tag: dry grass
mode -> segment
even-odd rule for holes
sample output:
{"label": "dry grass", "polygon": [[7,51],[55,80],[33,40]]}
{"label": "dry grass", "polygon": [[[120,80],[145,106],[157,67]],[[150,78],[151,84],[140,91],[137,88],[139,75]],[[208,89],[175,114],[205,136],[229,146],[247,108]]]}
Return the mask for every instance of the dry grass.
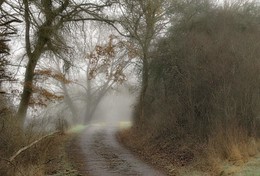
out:
{"label": "dry grass", "polygon": [[183,141],[176,142],[174,143],[173,137],[169,136],[163,138],[160,136],[156,136],[153,132],[149,132],[145,133],[145,132],[137,130],[133,128],[131,129],[127,129],[119,132],[117,136],[119,141],[132,151],[139,157],[143,160],[151,164],[155,167],[166,172],[169,175],[179,175],[182,168],[190,169],[190,166],[194,166],[199,165],[198,162],[203,162],[196,159],[196,155],[201,155],[201,151],[203,151],[204,146],[200,145],[197,146],[192,143],[188,143]]}
{"label": "dry grass", "polygon": [[219,132],[212,135],[208,142],[208,147],[207,154],[209,158],[218,158],[221,160],[227,160],[235,165],[241,165],[246,162],[252,157],[256,156],[259,152],[258,147],[258,143],[256,139],[257,138],[247,136],[246,130],[243,130],[245,129],[234,126],[226,130],[219,128],[219,130],[214,130]]}
{"label": "dry grass", "polygon": [[[35,131],[33,125],[29,126],[26,130],[22,129],[18,121],[14,118],[14,114],[11,108],[6,105],[0,96],[0,100],[2,103],[0,107],[0,171],[0,175],[7,176],[38,176],[51,175],[60,173],[62,175],[67,175],[68,170],[72,170],[72,169],[67,158],[66,150],[66,146],[69,142],[71,135],[63,134],[65,135],[56,134],[45,139],[39,142],[35,145],[29,148],[22,153],[16,157],[14,161],[10,162],[9,158],[15,154],[18,150],[38,139],[42,136],[47,134],[50,132]],[[69,174],[73,175],[74,171]]]}
{"label": "dry grass", "polygon": [[243,143],[237,143],[237,136],[225,135],[221,134],[211,139],[208,143],[203,145],[198,142],[194,144],[192,139],[190,139],[190,143],[185,140],[174,140],[169,136],[163,138],[150,132],[139,131],[133,128],[120,131],[117,135],[118,140],[127,148],[143,160],[157,168],[164,171],[168,175],[207,175],[211,176],[224,174],[232,174],[240,172],[243,167],[258,153],[257,149],[260,145],[260,141],[255,141],[253,137]]}
{"label": "dry grass", "polygon": [[14,176],[26,176],[24,175],[29,176],[42,176],[46,175],[44,173],[44,168],[37,165],[29,165],[31,166],[18,168],[15,170],[18,170],[14,172]]}
{"label": "dry grass", "polygon": [[[10,163],[8,161],[0,160],[0,175],[11,176],[40,176],[60,174],[61,175],[77,175],[77,173],[72,167],[67,157],[66,149],[67,145],[70,141],[72,136],[67,134],[63,135],[58,134],[43,140],[21,154],[16,158],[14,162]],[[1,149],[2,153],[5,153],[4,156],[0,155],[3,158],[7,158],[12,155],[17,151],[9,153],[4,152]],[[9,145],[15,145],[14,143]],[[20,148],[17,145],[16,148]]]}

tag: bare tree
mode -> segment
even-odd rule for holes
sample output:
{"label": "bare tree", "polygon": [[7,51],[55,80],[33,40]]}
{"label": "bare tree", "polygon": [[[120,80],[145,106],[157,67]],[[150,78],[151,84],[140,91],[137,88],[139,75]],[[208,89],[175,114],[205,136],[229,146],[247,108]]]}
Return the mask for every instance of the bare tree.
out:
{"label": "bare tree", "polygon": [[[134,47],[131,42],[123,40],[115,36],[111,35],[106,43],[102,44],[96,44],[92,50],[87,47],[88,43],[86,39],[81,42],[74,45],[77,47],[78,54],[83,57],[81,58],[84,63],[83,67],[81,69],[84,73],[86,75],[84,83],[77,81],[73,82],[75,85],[80,86],[82,91],[81,95],[77,95],[73,98],[74,102],[79,100],[85,104],[84,123],[88,123],[92,118],[100,102],[107,92],[114,88],[119,84],[121,84],[126,81],[126,72],[127,68],[131,65],[132,61],[136,56]],[[67,87],[63,87],[63,91],[66,92]],[[85,31],[82,31],[84,36]]]}
{"label": "bare tree", "polygon": [[17,116],[23,122],[27,113],[28,106],[32,93],[34,73],[38,62],[43,54],[49,52],[57,54],[63,50],[68,46],[64,43],[63,37],[60,32],[71,22],[87,20],[98,21],[110,23],[114,22],[108,19],[107,19],[103,12],[106,7],[110,7],[113,3],[112,1],[103,1],[99,3],[87,3],[83,1],[75,1],[63,0],[65,1],[57,0],[54,1],[50,0],[38,0],[34,1],[24,0],[21,2],[16,0],[16,3],[9,1],[6,3],[13,8],[14,12],[15,11],[19,14],[24,21],[25,27],[25,44],[26,54],[28,58],[28,61],[26,69],[23,90]]}
{"label": "bare tree", "polygon": [[[132,42],[126,40],[120,37],[110,34],[115,32],[114,30],[110,31],[106,26],[100,26],[100,24],[86,23],[79,24],[67,39],[71,44],[72,45],[70,54],[62,54],[58,57],[54,55],[50,56],[51,60],[49,60],[47,56],[36,69],[38,83],[33,86],[42,87],[49,92],[55,90],[54,94],[61,95],[64,99],[53,104],[50,106],[58,106],[65,114],[69,114],[68,120],[77,123],[84,121],[84,123],[88,123],[92,118],[102,98],[109,92],[116,89],[117,86],[122,84],[127,80],[126,76],[128,69],[132,62],[137,57],[136,49]],[[49,78],[58,77],[63,79],[46,79],[46,74]],[[84,115],[79,112],[80,108],[84,112]],[[53,85],[51,88],[47,85]],[[49,68],[51,64],[53,68]]]}
{"label": "bare tree", "polygon": [[143,113],[144,99],[148,85],[149,73],[149,65],[150,51],[152,42],[155,38],[162,30],[167,22],[165,11],[167,1],[163,0],[119,0],[122,16],[120,22],[124,29],[129,33],[131,38],[136,41],[140,48],[140,55],[142,62],[142,83],[139,108],[140,112],[137,121],[142,121]]}
{"label": "bare tree", "polygon": [[2,82],[7,81],[11,81],[11,75],[6,69],[6,67],[9,63],[9,59],[8,61],[7,57],[9,54],[9,48],[8,43],[10,40],[10,36],[16,34],[16,30],[13,26],[13,23],[22,22],[19,20],[13,15],[4,9],[2,6],[4,4],[5,0],[1,0],[0,3],[0,14],[1,12],[0,21],[0,89],[2,85]]}

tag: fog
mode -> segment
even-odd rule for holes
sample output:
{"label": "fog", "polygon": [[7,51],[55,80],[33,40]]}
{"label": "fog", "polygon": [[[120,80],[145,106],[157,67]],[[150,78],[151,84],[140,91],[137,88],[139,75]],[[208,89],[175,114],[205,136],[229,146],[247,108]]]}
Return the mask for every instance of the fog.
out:
{"label": "fog", "polygon": [[[65,128],[73,128],[79,125],[95,125],[104,126],[125,127],[129,127],[132,123],[132,118],[138,95],[139,94],[137,90],[134,91],[129,89],[129,87],[123,86],[116,86],[116,88],[109,90],[99,103],[96,109],[94,114],[89,122],[85,123],[83,122],[86,117],[85,113],[87,104],[80,102],[74,101],[74,103],[77,108],[77,112],[79,115],[80,119],[74,119],[69,109],[62,103],[58,103],[48,107],[41,116],[36,116],[36,119],[31,116],[26,120],[25,127],[31,126],[37,131],[44,131],[57,130],[57,126],[61,125],[61,121],[65,120]],[[76,88],[78,87],[74,87],[74,92]]]}
{"label": "fog", "polygon": [[120,123],[121,122],[130,122],[132,118],[133,108],[134,110],[134,105],[136,100],[137,94],[135,93],[130,92],[127,88],[123,87],[120,87],[119,90],[110,92],[103,98],[94,114],[93,118],[90,123],[99,123],[109,125],[116,125]]}

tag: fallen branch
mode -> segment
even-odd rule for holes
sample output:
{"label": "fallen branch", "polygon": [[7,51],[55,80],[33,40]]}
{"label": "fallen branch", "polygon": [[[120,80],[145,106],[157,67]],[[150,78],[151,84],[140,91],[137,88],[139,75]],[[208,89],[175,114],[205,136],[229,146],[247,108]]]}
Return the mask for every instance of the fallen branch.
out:
{"label": "fallen branch", "polygon": [[40,138],[28,145],[24,147],[19,150],[11,157],[10,157],[9,161],[11,162],[18,156],[23,152],[30,148],[41,141],[47,138],[56,134],[61,133],[58,131],[51,133],[44,136]]}

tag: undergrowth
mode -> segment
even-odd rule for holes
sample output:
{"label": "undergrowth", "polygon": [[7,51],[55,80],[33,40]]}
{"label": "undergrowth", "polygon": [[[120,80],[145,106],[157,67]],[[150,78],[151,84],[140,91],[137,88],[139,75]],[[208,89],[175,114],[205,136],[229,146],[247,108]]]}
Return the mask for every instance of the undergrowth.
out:
{"label": "undergrowth", "polygon": [[20,123],[15,117],[14,111],[8,103],[7,99],[1,96],[0,99],[0,140],[0,175],[7,176],[38,176],[51,175],[56,173],[60,170],[65,169],[60,166],[64,164],[63,162],[65,153],[64,152],[65,150],[63,146],[66,144],[67,135],[56,134],[48,137],[40,141],[31,147],[27,149],[21,153],[13,160],[10,158],[15,155],[19,150],[37,140],[50,132],[42,130],[37,131],[33,130],[32,131],[33,125],[29,125],[26,129],[22,128]]}
{"label": "undergrowth", "polygon": [[164,38],[158,41],[151,54],[149,76],[149,85],[144,96],[144,102],[138,104],[134,118],[134,128],[128,133],[135,134],[135,138],[129,137],[128,143],[139,146],[142,151],[154,151],[169,159],[175,167],[194,165],[199,168],[216,174],[222,172],[222,163],[227,162],[237,165],[242,165],[259,152],[259,136],[260,92],[259,88],[260,82],[260,49],[260,24],[256,21],[260,20],[259,6],[253,2],[240,3],[222,6],[217,5],[212,1],[199,1],[180,2],[173,10],[173,17],[172,24]]}

